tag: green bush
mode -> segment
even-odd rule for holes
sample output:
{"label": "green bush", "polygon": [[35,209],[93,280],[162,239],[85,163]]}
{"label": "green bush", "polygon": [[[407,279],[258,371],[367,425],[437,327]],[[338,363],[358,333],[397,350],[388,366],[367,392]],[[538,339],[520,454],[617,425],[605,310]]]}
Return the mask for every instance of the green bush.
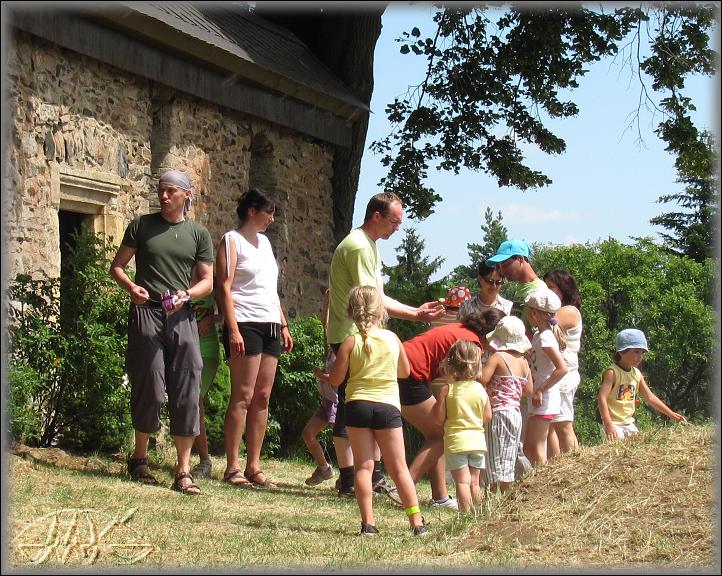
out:
{"label": "green bush", "polygon": [[[266,437],[266,452],[275,455],[294,455],[305,454],[305,446],[301,437],[301,433],[306,422],[319,406],[320,396],[316,387],[313,367],[323,367],[325,363],[325,343],[321,323],[317,316],[293,318],[288,325],[294,340],[294,347],[291,353],[282,353],[269,405],[269,425]],[[329,442],[330,435],[327,427],[320,441]]]}
{"label": "green bush", "polygon": [[210,387],[204,403],[205,415],[205,421],[207,436],[208,447],[211,454],[225,454],[224,437],[224,422],[230,396],[231,389],[230,378],[230,371],[227,363],[223,358],[220,363],[213,383]]}
{"label": "green bush", "polygon": [[[611,365],[616,334],[622,329],[634,327],[644,331],[651,349],[640,368],[653,392],[674,410],[700,422],[713,414],[711,369],[714,340],[714,313],[710,297],[715,271],[714,263],[710,260],[702,264],[685,257],[675,255],[645,239],[641,239],[631,246],[611,239],[602,242],[568,246],[536,246],[530,263],[540,277],[553,268],[566,268],[575,278],[580,290],[584,328],[579,356],[581,383],[575,399],[575,429],[581,443],[587,445],[599,443],[601,439],[597,422],[597,396],[603,370]],[[659,422],[664,417],[641,403],[635,417],[640,431]]]}
{"label": "green bush", "polygon": [[9,346],[11,397],[11,433],[16,440],[44,446],[58,444],[65,447],[85,450],[116,449],[123,445],[131,429],[129,409],[129,388],[124,373],[128,309],[127,296],[108,275],[108,261],[114,246],[84,228],[73,237],[62,277],[34,279],[21,274],[9,285]]}

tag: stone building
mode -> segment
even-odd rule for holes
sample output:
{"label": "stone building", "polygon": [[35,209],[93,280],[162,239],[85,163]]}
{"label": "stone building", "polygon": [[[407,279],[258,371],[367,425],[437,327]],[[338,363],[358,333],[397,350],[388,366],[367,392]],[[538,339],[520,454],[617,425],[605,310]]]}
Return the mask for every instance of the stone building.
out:
{"label": "stone building", "polygon": [[89,2],[49,12],[23,3],[4,3],[11,20],[7,40],[7,90],[4,116],[8,119],[5,151],[4,232],[5,280],[19,273],[58,275],[69,234],[83,222],[119,243],[127,223],[136,215],[158,209],[154,188],[159,173],[172,167],[186,170],[192,177],[195,201],[190,215],[207,226],[216,244],[223,232],[237,225],[235,207],[240,194],[252,185],[269,191],[278,205],[275,224],[267,230],[280,266],[279,291],[289,316],[318,313],[333,249],[350,226],[371,96],[373,47],[380,31],[380,13],[368,15],[365,21],[344,17],[346,26],[365,25],[361,72],[349,70],[361,83],[352,89],[288,29],[237,4],[223,5],[109,2],[94,10]]}

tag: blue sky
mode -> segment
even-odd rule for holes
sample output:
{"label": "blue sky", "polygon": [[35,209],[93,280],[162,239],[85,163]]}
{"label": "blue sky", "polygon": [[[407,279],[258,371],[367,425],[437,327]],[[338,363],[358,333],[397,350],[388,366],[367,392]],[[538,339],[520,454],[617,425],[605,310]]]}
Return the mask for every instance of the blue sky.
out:
{"label": "blue sky", "polygon": [[[500,188],[495,180],[482,172],[462,171],[459,175],[429,169],[430,184],[443,199],[430,217],[420,223],[406,217],[401,230],[389,239],[378,243],[384,264],[396,264],[396,248],[403,238],[405,227],[414,227],[425,243],[425,254],[432,258],[439,256],[446,259],[438,275],[448,274],[456,265],[468,263],[467,243],[482,243],[483,214],[489,206],[495,214],[500,211],[509,236],[547,244],[583,243],[612,237],[624,243],[632,242],[630,237],[650,236],[656,239],[662,229],[649,224],[649,219],[661,213],[676,209],[676,205],[655,203],[659,196],[683,190],[675,181],[674,157],[664,151],[664,145],[653,132],[662,116],[644,112],[639,123],[643,141],[639,141],[637,125],[629,129],[631,115],[637,111],[640,85],[618,58],[616,62],[604,60],[590,66],[589,71],[571,97],[581,110],[577,117],[554,122],[552,130],[567,142],[567,152],[552,157],[531,147],[525,148],[528,166],[545,173],[553,182],[550,186],[525,192],[509,187]],[[367,149],[371,142],[386,135],[390,129],[384,110],[386,105],[422,80],[425,60],[421,57],[400,54],[396,38],[413,26],[420,27],[423,39],[433,32],[432,9],[427,5],[408,6],[400,1],[387,8],[382,19],[383,28],[375,50],[375,84],[371,107],[372,111],[353,218],[354,226],[361,225],[366,204],[370,196],[381,190],[377,183],[386,174],[379,157]],[[697,106],[695,121],[698,127],[718,131],[718,78],[698,77],[686,83]],[[714,45],[719,52],[718,36]]]}

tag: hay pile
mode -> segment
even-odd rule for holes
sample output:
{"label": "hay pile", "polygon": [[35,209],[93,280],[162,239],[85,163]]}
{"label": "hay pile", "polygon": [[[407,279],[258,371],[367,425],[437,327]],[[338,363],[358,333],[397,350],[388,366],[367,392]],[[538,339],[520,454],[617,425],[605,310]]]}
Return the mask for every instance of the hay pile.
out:
{"label": "hay pile", "polygon": [[716,432],[712,426],[672,426],[642,433],[618,442],[587,448],[563,456],[530,472],[506,500],[494,507],[489,521],[482,523],[465,545],[479,550],[512,549],[515,564],[534,566],[578,567],[611,569],[657,566],[661,569],[705,569],[719,564],[716,517],[713,507],[717,494],[717,475],[713,473],[719,451],[714,438]]}

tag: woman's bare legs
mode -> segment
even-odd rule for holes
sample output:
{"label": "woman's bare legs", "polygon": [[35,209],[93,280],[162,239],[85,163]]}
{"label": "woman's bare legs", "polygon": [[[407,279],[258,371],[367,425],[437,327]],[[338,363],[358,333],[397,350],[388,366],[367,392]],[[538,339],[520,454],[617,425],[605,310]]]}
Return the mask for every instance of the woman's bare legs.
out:
{"label": "woman's bare legs", "polygon": [[431,417],[431,411],[436,401],[433,396],[416,405],[401,407],[402,417],[421,433],[424,438],[424,442],[408,469],[412,479],[415,484],[426,474],[428,474],[434,500],[443,500],[449,495],[445,479],[445,464],[443,456],[444,449],[443,444],[443,427],[435,424]]}
{"label": "woman's bare legs", "polygon": [[[278,361],[276,357],[266,354],[260,354],[260,363],[254,388],[246,419],[246,429],[245,433],[247,458],[245,471],[251,475],[261,470],[260,457],[267,426],[269,401],[276,373]],[[261,484],[266,481],[265,474],[260,474],[253,479]]]}

